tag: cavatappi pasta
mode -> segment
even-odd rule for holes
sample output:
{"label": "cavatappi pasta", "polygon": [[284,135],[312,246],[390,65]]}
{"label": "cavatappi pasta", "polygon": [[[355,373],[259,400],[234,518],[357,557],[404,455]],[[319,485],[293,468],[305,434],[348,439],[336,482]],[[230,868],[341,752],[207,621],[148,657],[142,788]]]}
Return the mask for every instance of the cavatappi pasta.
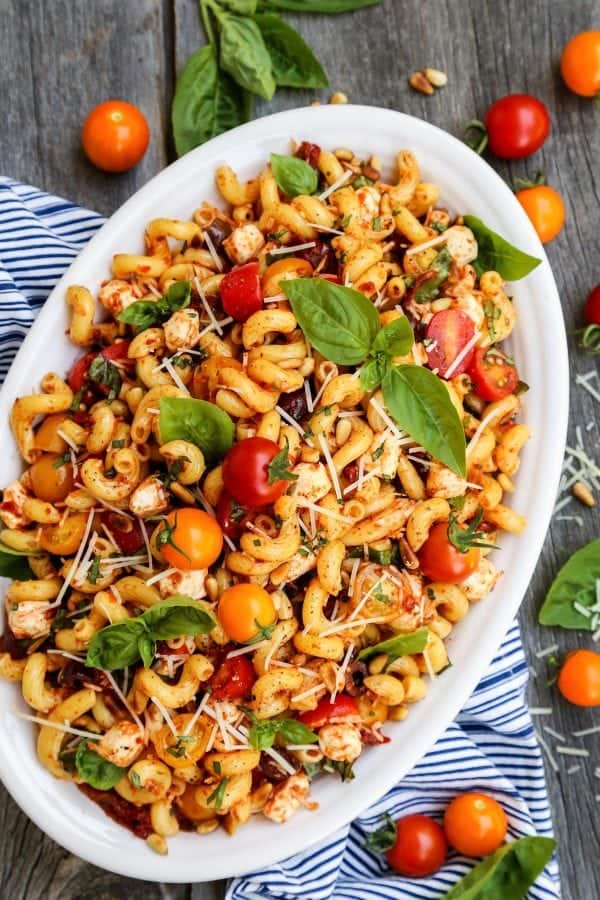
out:
{"label": "cavatappi pasta", "polygon": [[[292,149],[311,169],[315,190],[285,192],[269,165],[247,184],[225,165],[215,174],[224,210],[202,202],[188,222],[158,217],[146,226],[143,253],[118,253],[97,297],[105,318],[96,322],[98,303],[84,285],[67,289],[71,340],[85,351],[66,377],[45,374],[38,393],[15,400],[11,425],[27,469],[2,491],[0,544],[25,572],[6,590],[7,623],[0,651],[0,675],[19,683],[38,729],[39,760],[56,778],[74,781],[109,814],[161,852],[181,827],[205,834],[221,826],[231,835],[257,812],[281,824],[309,800],[310,781],[318,772],[337,772],[345,779],[366,745],[382,743],[386,721],[402,721],[449,662],[444,641],[470,608],[492,590],[500,574],[488,556],[499,530],[519,534],[526,524],[509,502],[528,428],[516,422],[520,401],[515,365],[499,346],[515,325],[515,310],[496,271],[476,272],[477,243],[472,231],[439,204],[439,186],[423,182],[413,153],[400,151],[393,180],[382,181],[377,157],[362,162],[349,150],[327,151],[306,143]],[[403,353],[390,350],[381,365],[430,372],[465,433],[466,468],[447,465],[418,442],[386,402],[386,380],[366,385],[360,364],[340,364],[300,320],[289,283],[352,288],[369,304],[362,312],[379,330],[403,320],[415,336]]]}

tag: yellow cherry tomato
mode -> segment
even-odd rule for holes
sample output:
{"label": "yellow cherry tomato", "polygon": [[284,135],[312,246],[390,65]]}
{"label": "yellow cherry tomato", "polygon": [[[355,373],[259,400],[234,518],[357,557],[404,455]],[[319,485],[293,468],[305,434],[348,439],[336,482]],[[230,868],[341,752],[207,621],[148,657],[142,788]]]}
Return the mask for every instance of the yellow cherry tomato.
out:
{"label": "yellow cherry tomato", "polygon": [[571,703],[578,706],[591,707],[600,706],[600,654],[586,649],[581,649],[568,654],[563,664],[558,679],[558,688],[562,695]]}
{"label": "yellow cherry tomato", "polygon": [[220,597],[217,613],[220,623],[227,634],[232,640],[241,643],[251,641],[258,637],[271,627],[276,619],[276,611],[270,594],[259,585],[248,583],[240,583],[225,590]]}
{"label": "yellow cherry tomato", "polygon": [[207,568],[217,560],[221,552],[223,543],[223,534],[218,522],[206,512],[195,508],[187,507],[174,510],[167,515],[161,526],[157,529],[156,542],[164,558],[170,565],[182,570],[194,570]]}
{"label": "yellow cherry tomato", "polygon": [[541,241],[545,244],[554,238],[562,229],[565,219],[565,209],[562,199],[556,190],[546,185],[537,185],[517,191],[516,197],[530,219]]}
{"label": "yellow cherry tomato", "polygon": [[73,468],[69,458],[58,454],[45,454],[35,462],[29,470],[33,492],[37,498],[47,502],[54,503],[63,501],[71,491],[73,487]]}

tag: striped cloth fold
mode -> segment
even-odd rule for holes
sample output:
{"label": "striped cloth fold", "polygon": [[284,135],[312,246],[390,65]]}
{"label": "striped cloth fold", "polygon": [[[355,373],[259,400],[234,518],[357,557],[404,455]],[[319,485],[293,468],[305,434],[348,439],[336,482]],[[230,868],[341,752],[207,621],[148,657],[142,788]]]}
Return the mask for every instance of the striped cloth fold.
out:
{"label": "striped cloth fold", "polygon": [[[385,811],[395,818],[413,812],[425,813],[440,820],[450,799],[466,790],[480,790],[497,797],[507,812],[511,839],[534,833],[550,836],[551,820],[541,756],[524,699],[528,675],[518,625],[514,623],[491,665],[458,717],[420,763],[387,794],[351,824],[299,855],[231,882],[226,900],[258,900],[265,897],[292,900],[353,900],[424,898],[438,900],[474,863],[455,854],[435,876],[417,881],[390,874],[383,857],[364,849],[365,835],[377,828]],[[37,312],[61,274],[104,221],[101,216],[7,178],[0,178],[0,384],[20,343]],[[533,900],[560,900],[558,866],[554,857],[527,896]]]}

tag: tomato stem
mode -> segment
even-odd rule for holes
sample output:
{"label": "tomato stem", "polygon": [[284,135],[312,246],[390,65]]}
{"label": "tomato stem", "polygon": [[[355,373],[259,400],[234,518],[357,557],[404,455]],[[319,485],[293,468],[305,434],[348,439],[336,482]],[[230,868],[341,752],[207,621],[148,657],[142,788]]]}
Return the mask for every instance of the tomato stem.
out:
{"label": "tomato stem", "polygon": [[[463,132],[463,139],[466,144],[479,155],[482,155],[488,143],[488,132],[484,123],[481,120],[473,119],[466,123]],[[473,133],[473,137],[470,137],[471,132]]]}

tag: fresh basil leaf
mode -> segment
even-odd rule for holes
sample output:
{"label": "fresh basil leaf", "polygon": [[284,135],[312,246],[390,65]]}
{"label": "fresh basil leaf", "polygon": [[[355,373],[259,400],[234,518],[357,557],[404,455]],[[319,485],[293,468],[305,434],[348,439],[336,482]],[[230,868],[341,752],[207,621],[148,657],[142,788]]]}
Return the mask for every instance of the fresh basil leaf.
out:
{"label": "fresh basil leaf", "polygon": [[281,719],[259,720],[254,719],[249,735],[249,744],[255,749],[269,749],[273,744],[278,733],[289,743],[296,744],[313,743],[318,741],[318,737],[311,729],[294,719]]}
{"label": "fresh basil leaf", "polygon": [[252,104],[251,94],[238,85],[228,74],[219,68],[215,48],[206,44],[189,57],[177,81],[171,114],[176,154],[180,156],[216,136],[249,120],[251,116]]}
{"label": "fresh basil leaf", "polygon": [[139,640],[146,630],[142,617],[132,619],[127,619],[115,624],[107,626],[94,634],[89,645],[85,665],[94,668],[100,668],[108,670],[121,669],[136,663],[140,659]]}
{"label": "fresh basil leaf", "polygon": [[279,726],[279,733],[284,740],[292,744],[308,744],[318,742],[318,735],[306,726],[297,720],[293,719],[283,719]]}
{"label": "fresh basil leaf", "polygon": [[573,554],[559,571],[552,584],[539,614],[539,623],[548,626],[559,626],[566,629],[594,630],[592,626],[593,617],[587,617],[578,612],[573,603],[581,607],[588,608],[596,602],[596,584],[600,577],[600,539],[596,539]]}
{"label": "fresh basil leaf", "polygon": [[[186,281],[176,281],[169,288],[164,296],[154,301],[142,300],[134,302],[128,306],[117,316],[118,320],[134,326],[142,331],[169,318],[171,314],[188,306],[191,298],[191,284]],[[93,364],[99,359],[104,357],[97,357]]]}
{"label": "fresh basil leaf", "polygon": [[325,764],[326,770],[329,769],[337,772],[340,776],[342,782],[354,780],[355,774],[352,762],[341,761],[326,759]]}
{"label": "fresh basil leaf", "polygon": [[96,789],[106,791],[111,790],[123,777],[128,769],[119,767],[105,759],[88,746],[88,742],[84,740],[77,747],[75,758],[76,771],[82,780]]}
{"label": "fresh basil leaf", "polygon": [[381,0],[260,0],[259,5],[259,9],[277,9],[298,12],[313,12],[329,14],[338,14],[380,4]]}
{"label": "fresh basil leaf", "polygon": [[418,304],[432,301],[438,296],[441,285],[446,281],[450,273],[451,267],[454,261],[452,256],[447,248],[443,247],[433,260],[428,270],[436,274],[421,281],[415,289],[412,298]]}
{"label": "fresh basil leaf", "polygon": [[138,640],[138,651],[144,667],[149,669],[154,660],[156,652],[156,643],[150,634],[146,633],[142,633]]}
{"label": "fresh basil leaf", "polygon": [[275,721],[264,720],[255,722],[251,727],[248,738],[250,745],[253,749],[263,750],[272,747],[278,731],[278,723]]}
{"label": "fresh basil leaf", "polygon": [[427,368],[414,365],[393,366],[387,374],[382,385],[385,404],[395,421],[432,456],[444,464],[461,477],[466,477],[466,445],[463,427],[459,416],[442,381]]}
{"label": "fresh basil leaf", "polygon": [[372,302],[358,291],[318,278],[302,278],[281,282],[281,287],[290,301],[294,314],[308,341],[330,361],[343,365],[358,365],[365,360],[380,328],[379,316]]}
{"label": "fresh basil leaf", "polygon": [[230,14],[225,14],[220,17],[221,32],[220,55],[221,68],[228,72],[241,87],[270,101],[275,92],[276,86],[272,71],[271,59],[257,24],[251,19]]}
{"label": "fresh basil leaf", "polygon": [[220,0],[221,5],[233,12],[243,15],[251,16],[256,12],[257,0]]}
{"label": "fresh basil leaf", "polygon": [[159,429],[162,443],[179,439],[189,441],[200,448],[207,461],[211,462],[221,459],[233,445],[234,425],[229,415],[214,404],[199,399],[189,398],[163,397],[160,401]]}
{"label": "fresh basil leaf", "polygon": [[388,655],[388,665],[398,658],[406,655],[410,655],[422,652],[427,644],[428,632],[428,628],[424,627],[412,633],[408,634],[400,634],[389,639],[374,645],[366,647],[358,653],[358,659],[368,660],[373,656],[383,654]]}
{"label": "fresh basil leaf", "polygon": [[370,359],[361,367],[359,379],[361,388],[365,391],[373,391],[380,385],[391,365],[391,358],[384,353],[378,353],[376,356]]}
{"label": "fresh basil leaf", "polygon": [[111,361],[101,354],[98,354],[89,367],[88,374],[89,379],[97,384],[104,386],[108,389],[107,401],[111,402],[117,397],[121,388],[122,382],[120,371]]}
{"label": "fresh basil leaf", "polygon": [[476,866],[446,893],[441,900],[506,900],[522,900],[550,860],[556,847],[556,840],[533,835],[524,837],[503,846]]}
{"label": "fresh basil leaf", "polygon": [[315,169],[302,159],[291,156],[287,156],[271,153],[270,159],[273,175],[280,189],[291,198],[299,195],[312,194],[316,191],[318,184],[318,177]]}
{"label": "fresh basil leaf", "polygon": [[271,58],[273,76],[278,86],[319,89],[327,87],[329,83],[326,73],[311,49],[298,32],[275,14],[263,14],[254,17]]}
{"label": "fresh basil leaf", "polygon": [[9,578],[13,580],[28,580],[34,577],[26,556],[14,552],[9,548],[5,549],[3,544],[0,553],[0,577]]}
{"label": "fresh basil leaf", "polygon": [[519,280],[527,275],[540,264],[541,260],[520,250],[484,224],[482,220],[472,215],[463,216],[464,224],[471,229],[478,243],[478,255],[473,264],[478,276],[489,270],[497,271],[504,279],[510,281]]}
{"label": "fresh basil leaf", "polygon": [[390,322],[378,332],[372,346],[372,352],[376,353],[380,351],[386,353],[391,356],[404,356],[409,353],[414,343],[414,335],[410,324],[405,315]]}
{"label": "fresh basil leaf", "polygon": [[144,623],[152,637],[156,640],[167,640],[185,636],[192,636],[208,633],[216,627],[216,621],[204,607],[197,601],[185,595],[174,595],[149,607],[142,616]]}

